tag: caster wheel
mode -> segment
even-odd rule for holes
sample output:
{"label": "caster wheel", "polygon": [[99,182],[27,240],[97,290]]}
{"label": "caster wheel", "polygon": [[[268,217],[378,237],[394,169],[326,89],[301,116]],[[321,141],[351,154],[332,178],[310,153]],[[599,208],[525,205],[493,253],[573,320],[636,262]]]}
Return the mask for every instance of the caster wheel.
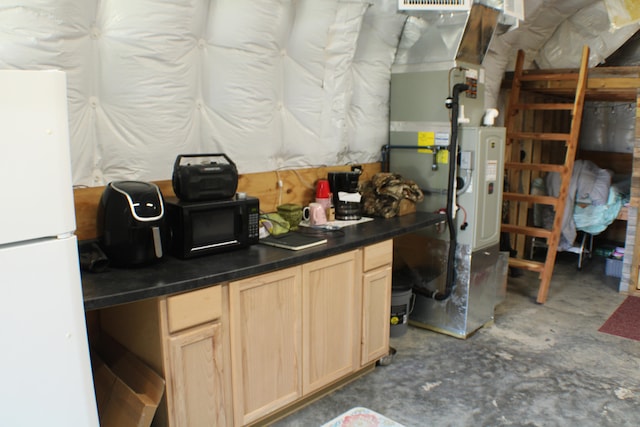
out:
{"label": "caster wheel", "polygon": [[396,353],[396,351],[393,347],[389,347],[389,351],[388,355],[384,356],[380,359],[378,360],[377,365],[382,366],[387,366],[391,364]]}

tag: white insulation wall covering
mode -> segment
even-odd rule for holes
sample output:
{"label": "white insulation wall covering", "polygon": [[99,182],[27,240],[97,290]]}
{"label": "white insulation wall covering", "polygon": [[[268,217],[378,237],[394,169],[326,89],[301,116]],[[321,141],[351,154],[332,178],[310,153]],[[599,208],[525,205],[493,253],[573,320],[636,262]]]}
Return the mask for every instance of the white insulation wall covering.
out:
{"label": "white insulation wall covering", "polygon": [[117,179],[159,180],[169,179],[177,154],[225,152],[243,173],[292,168],[379,161],[381,147],[388,139],[388,87],[390,68],[405,17],[396,13],[396,0],[259,0],[26,0],[0,2],[0,69],[60,69],[67,72],[69,113],[74,185],[98,186]]}
{"label": "white insulation wall covering", "polygon": [[624,27],[615,29],[611,23],[604,3],[595,3],[580,10],[566,19],[556,30],[540,51],[536,62],[540,68],[575,68],[580,61],[582,45],[589,45],[590,51],[589,66],[594,67],[601,63],[619,47],[640,28],[640,24],[630,24]]}
{"label": "white insulation wall covering", "polygon": [[583,45],[588,45],[590,49],[589,67],[594,67],[600,64],[640,28],[640,23],[632,23],[622,28],[618,28],[610,22],[604,0],[528,0],[524,3],[526,20],[513,30],[494,38],[483,63],[487,76],[485,105],[494,108],[500,104],[499,100],[501,77],[505,71],[513,70],[518,49],[525,50],[525,68],[579,68]]}

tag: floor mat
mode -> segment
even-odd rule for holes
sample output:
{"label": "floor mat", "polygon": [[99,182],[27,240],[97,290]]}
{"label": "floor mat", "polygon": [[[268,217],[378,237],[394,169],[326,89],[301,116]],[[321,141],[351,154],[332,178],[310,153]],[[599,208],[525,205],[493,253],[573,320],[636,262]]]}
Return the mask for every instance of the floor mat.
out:
{"label": "floor mat", "polygon": [[403,427],[402,425],[381,415],[369,409],[361,407],[355,407],[325,424],[321,427]]}
{"label": "floor mat", "polygon": [[640,297],[636,297],[629,296],[625,300],[609,318],[598,331],[626,338],[640,341]]}

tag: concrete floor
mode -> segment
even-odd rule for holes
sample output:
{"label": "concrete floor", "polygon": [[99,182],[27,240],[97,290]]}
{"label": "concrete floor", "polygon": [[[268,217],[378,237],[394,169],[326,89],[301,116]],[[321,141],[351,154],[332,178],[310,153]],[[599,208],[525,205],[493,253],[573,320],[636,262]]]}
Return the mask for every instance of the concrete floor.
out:
{"label": "concrete floor", "polygon": [[398,351],[391,365],[377,367],[374,371],[280,421],[275,426],[319,426],[355,406],[366,407],[406,426],[640,426],[640,342],[601,333],[597,330],[626,297],[617,292],[618,279],[604,275],[604,259],[599,257],[587,260],[581,271],[577,270],[577,254],[559,253],[547,303],[543,305],[534,303],[539,283],[537,275],[527,272],[523,277],[509,279],[506,299],[496,307],[494,324],[483,328],[467,339],[463,340],[410,326],[403,336],[391,339],[391,345]]}

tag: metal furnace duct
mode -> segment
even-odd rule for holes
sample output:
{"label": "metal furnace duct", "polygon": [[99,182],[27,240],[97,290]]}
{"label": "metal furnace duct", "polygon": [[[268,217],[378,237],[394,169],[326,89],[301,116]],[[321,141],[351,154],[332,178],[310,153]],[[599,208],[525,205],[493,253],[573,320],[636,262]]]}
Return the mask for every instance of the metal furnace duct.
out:
{"label": "metal furnace duct", "polygon": [[459,61],[477,65],[481,65],[496,30],[501,11],[481,4],[474,4],[469,11],[450,12],[434,11],[417,12],[412,11],[406,23],[399,45],[395,61],[396,65],[448,63]]}
{"label": "metal furnace duct", "polygon": [[[504,288],[509,259],[499,251],[499,244],[482,251],[470,252],[469,245],[458,245],[456,252],[456,285],[450,298],[440,301],[425,297],[419,294],[415,295],[415,305],[409,320],[410,324],[464,339],[482,327],[493,322],[495,307]],[[444,275],[434,279],[438,282],[444,282]],[[437,282],[436,286],[443,286]]]}
{"label": "metal furnace duct", "polygon": [[445,289],[445,275],[441,260],[447,257],[448,241],[435,240],[431,237],[423,235],[412,238],[424,239],[429,251],[421,255],[415,253],[415,246],[402,240],[398,241],[394,255],[404,266],[394,272],[394,285],[411,286],[414,290],[414,305],[409,318],[409,324],[464,339],[482,327],[493,322],[495,306],[505,298],[508,266],[508,253],[499,251],[499,244],[472,253],[469,245],[459,244],[456,249],[456,282],[450,297],[442,301],[438,301],[420,294],[416,290],[431,292]]}

